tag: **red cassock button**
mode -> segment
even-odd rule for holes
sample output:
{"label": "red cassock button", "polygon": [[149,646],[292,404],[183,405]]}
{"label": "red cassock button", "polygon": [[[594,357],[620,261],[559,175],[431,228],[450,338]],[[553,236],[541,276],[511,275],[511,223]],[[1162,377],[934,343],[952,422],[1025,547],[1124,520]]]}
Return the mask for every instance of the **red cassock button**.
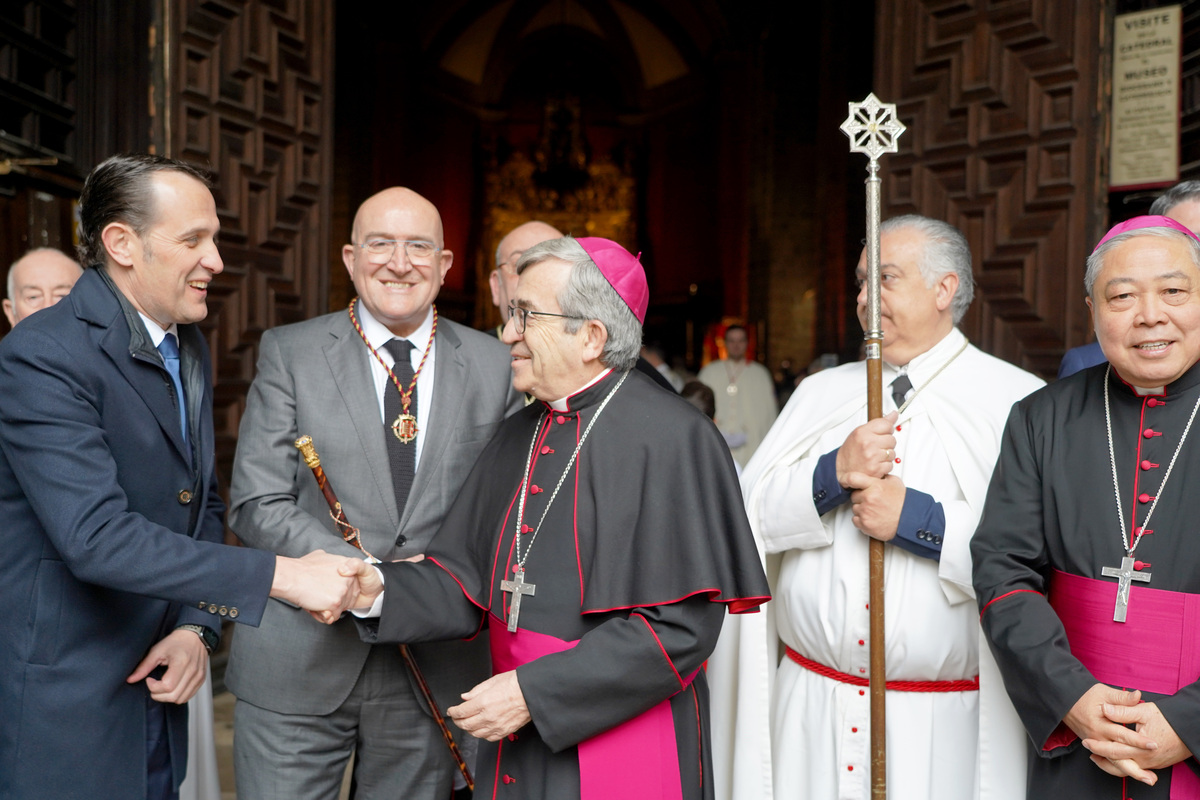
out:
{"label": "red cassock button", "polygon": [[540,451],[543,455],[552,453],[555,451],[548,446],[544,445]]}
{"label": "red cassock button", "polygon": [[859,695],[861,696],[865,695],[865,691],[863,690],[859,690]]}
{"label": "red cassock button", "polygon": [[1142,493],[1138,498],[1139,502],[1143,503],[1148,503],[1152,499],[1151,496],[1146,493]]}
{"label": "red cassock button", "polygon": [[1140,465],[1142,470],[1147,470],[1152,469],[1154,465],[1148,460],[1143,460]]}
{"label": "red cassock button", "polygon": [[506,774],[502,779],[503,783],[508,784],[515,783],[516,779],[511,776]]}
{"label": "red cassock button", "polygon": [[561,415],[557,416],[556,420],[558,424],[564,424],[566,421],[566,417]]}
{"label": "red cassock button", "polygon": [[1159,402],[1157,399],[1152,397],[1147,400],[1147,406],[1152,408],[1157,406]]}
{"label": "red cassock button", "polygon": [[531,485],[530,490],[530,494],[535,494],[539,493],[543,491],[539,486],[535,485]]}
{"label": "red cassock button", "polygon": [[858,732],[858,728],[856,727],[852,727],[851,731],[852,733],[856,733]]}
{"label": "red cassock button", "polygon": [[532,526],[526,524],[522,524],[521,530],[522,534],[531,532],[533,530]]}
{"label": "red cassock button", "polygon": [[1148,428],[1143,431],[1143,438],[1152,438],[1155,434],[1154,430]]}

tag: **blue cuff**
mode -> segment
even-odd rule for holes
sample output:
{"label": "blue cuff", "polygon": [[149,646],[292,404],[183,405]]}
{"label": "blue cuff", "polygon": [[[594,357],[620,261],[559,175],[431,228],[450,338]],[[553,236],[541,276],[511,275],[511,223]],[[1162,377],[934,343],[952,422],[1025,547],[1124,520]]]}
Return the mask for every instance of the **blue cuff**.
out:
{"label": "blue cuff", "polygon": [[940,561],[943,539],[945,531],[945,515],[942,507],[931,495],[907,487],[896,536],[891,543],[917,556]]}
{"label": "blue cuff", "polygon": [[837,480],[836,463],[839,448],[821,456],[813,475],[813,503],[819,515],[823,515],[843,504],[849,500],[851,492],[840,485]]}

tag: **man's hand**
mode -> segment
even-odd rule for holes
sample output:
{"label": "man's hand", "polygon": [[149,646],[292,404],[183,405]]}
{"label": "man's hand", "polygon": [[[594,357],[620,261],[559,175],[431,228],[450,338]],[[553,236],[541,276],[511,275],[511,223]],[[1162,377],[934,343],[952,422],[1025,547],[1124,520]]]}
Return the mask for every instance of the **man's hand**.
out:
{"label": "man's hand", "polygon": [[851,482],[850,475],[855,474],[877,479],[887,475],[892,470],[896,444],[894,427],[898,414],[894,411],[882,417],[869,421],[853,430],[840,448],[836,460],[837,480],[841,486],[849,488],[864,488],[863,478],[859,477]]}
{"label": "man's hand", "polygon": [[462,695],[464,703],[447,709],[447,713],[459,728],[475,737],[492,741],[498,741],[529,723],[531,719],[515,671],[508,671],[491,677]]}
{"label": "man's hand", "polygon": [[[173,631],[153,646],[127,679],[130,684],[145,680],[153,700],[164,703],[187,703],[203,684],[207,676],[208,654],[203,642],[195,632],[185,629]],[[158,666],[166,666],[162,679],[148,677]]]}
{"label": "man's hand", "polygon": [[851,480],[864,485],[850,494],[853,514],[852,522],[861,532],[881,541],[889,541],[895,537],[906,493],[906,486],[900,478],[890,475],[874,480],[858,473],[852,473],[848,476]]}
{"label": "man's hand", "polygon": [[1156,783],[1157,775],[1139,766],[1139,761],[1129,757],[1132,752],[1147,758],[1159,745],[1151,738],[1140,731],[1129,729],[1109,715],[1108,710],[1119,708],[1131,710],[1141,702],[1140,691],[1127,692],[1099,683],[1094,685],[1076,702],[1063,721],[1082,741],[1085,747],[1094,753],[1110,753],[1117,758],[1113,760],[1103,755],[1094,755],[1092,761],[1112,775],[1126,775],[1149,785]]}
{"label": "man's hand", "polygon": [[1191,752],[1178,736],[1155,703],[1150,702],[1131,706],[1106,703],[1102,704],[1102,713],[1109,721],[1123,725],[1135,725],[1137,733],[1147,737],[1158,746],[1152,750],[1116,742],[1085,739],[1082,743],[1092,754],[1092,761],[1111,775],[1133,777],[1150,785],[1154,784],[1156,777],[1151,770],[1169,767],[1192,756]]}
{"label": "man's hand", "polygon": [[[321,620],[330,623],[337,620],[346,609],[354,607],[359,597],[359,587],[357,577],[360,560],[331,554],[318,550],[298,559],[277,556],[275,573],[271,589],[271,596],[287,600],[305,609],[322,614]],[[340,571],[345,567],[347,572]]]}

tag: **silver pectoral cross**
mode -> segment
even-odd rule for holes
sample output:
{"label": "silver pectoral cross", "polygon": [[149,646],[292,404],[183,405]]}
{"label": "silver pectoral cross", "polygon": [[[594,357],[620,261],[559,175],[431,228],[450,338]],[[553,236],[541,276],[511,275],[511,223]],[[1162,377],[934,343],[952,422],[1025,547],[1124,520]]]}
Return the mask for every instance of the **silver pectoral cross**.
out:
{"label": "silver pectoral cross", "polygon": [[1147,583],[1151,580],[1151,573],[1136,572],[1134,568],[1135,562],[1131,556],[1127,556],[1122,559],[1121,567],[1102,567],[1102,576],[1118,578],[1118,589],[1115,606],[1113,620],[1122,623],[1126,622],[1131,585],[1132,581]]}
{"label": "silver pectoral cross", "polygon": [[519,614],[522,596],[527,594],[531,596],[535,595],[536,585],[531,583],[524,583],[524,569],[518,565],[513,565],[514,580],[502,580],[501,585],[502,591],[511,593],[507,627],[508,632],[516,632],[518,625]]}

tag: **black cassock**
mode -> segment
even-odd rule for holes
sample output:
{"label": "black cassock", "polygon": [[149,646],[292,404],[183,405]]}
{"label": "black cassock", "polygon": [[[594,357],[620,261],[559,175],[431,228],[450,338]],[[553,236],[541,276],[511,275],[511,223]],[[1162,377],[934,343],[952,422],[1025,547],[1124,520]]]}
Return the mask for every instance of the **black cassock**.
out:
{"label": "black cassock", "polygon": [[406,642],[469,637],[490,628],[495,661],[499,641],[512,642],[505,629],[511,596],[500,585],[511,577],[522,479],[532,443],[532,465],[525,505],[520,553],[524,560],[524,580],[537,588],[521,599],[517,640],[558,642],[569,649],[535,658],[515,670],[533,721],[500,743],[481,742],[476,771],[476,797],[567,798],[580,797],[579,745],[653,708],[675,740],[658,760],[641,747],[606,760],[610,791],[629,798],[645,788],[643,762],[668,760],[667,773],[677,772],[682,798],[712,798],[707,689],[701,666],[714,646],[726,611],[750,611],[767,598],[768,589],[746,517],[730,453],[715,426],[686,402],[663,391],[637,372],[630,373],[591,429],[574,465],[566,470],[580,437],[622,374],[614,372],[568,399],[569,410],[560,414],[537,402],[505,421],[480,458],[422,563],[383,564],[386,586],[380,620],[360,624],[365,640]]}
{"label": "black cassock", "polygon": [[[1062,621],[1046,599],[1053,571],[1107,582],[1112,590],[1083,629],[1116,638],[1118,652],[1148,659],[1154,643],[1129,634],[1134,624],[1145,622],[1147,589],[1196,594],[1200,589],[1200,414],[1185,441],[1164,488],[1163,481],[1200,394],[1200,366],[1194,366],[1160,395],[1140,397],[1113,372],[1108,380],[1116,465],[1127,535],[1131,539],[1158,496],[1156,509],[1135,554],[1152,580],[1133,583],[1128,604],[1129,624],[1112,622],[1118,580],[1102,575],[1104,567],[1120,567],[1124,553],[1106,431],[1104,391],[1106,363],[1045,387],[1013,406],[979,527],[972,541],[973,575],[983,626],[1011,697],[1031,739],[1029,800],[1077,798],[1168,798],[1173,769],[1159,769],[1156,787],[1107,775],[1089,761],[1089,754],[1061,722],[1076,701],[1097,681],[1072,653]],[[1193,753],[1200,752],[1200,685],[1193,674],[1179,690],[1168,694],[1143,692],[1143,700],[1156,702],[1173,728]],[[1185,640],[1200,637],[1200,618],[1185,624]],[[1200,773],[1200,764],[1192,757],[1185,765]],[[1058,585],[1080,582],[1065,578]]]}

